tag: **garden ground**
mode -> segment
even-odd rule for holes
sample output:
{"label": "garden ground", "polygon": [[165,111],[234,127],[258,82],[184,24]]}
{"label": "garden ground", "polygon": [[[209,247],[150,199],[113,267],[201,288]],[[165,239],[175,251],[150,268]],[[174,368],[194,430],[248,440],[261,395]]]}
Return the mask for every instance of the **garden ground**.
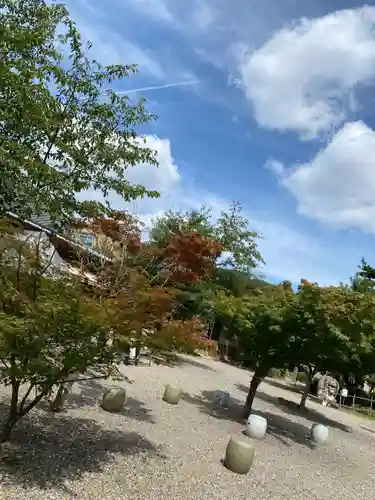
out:
{"label": "garden ground", "polygon": [[[158,365],[124,367],[123,372],[134,382],[126,385],[128,396],[123,414],[108,414],[99,405],[104,384],[94,381],[77,384],[64,413],[53,416],[41,408],[30,415],[15,432],[11,443],[0,448],[0,499],[59,500],[163,499],[186,500],[196,499],[297,500],[313,499],[326,500],[367,500],[373,496],[373,465],[375,461],[375,427],[373,422],[363,420],[354,415],[308,402],[309,411],[302,416],[289,401],[298,401],[299,396],[283,383],[270,379],[261,384],[253,409],[267,417],[269,428],[266,440],[254,443],[256,452],[254,466],[247,476],[238,476],[227,470],[221,463],[229,437],[242,432],[244,427],[241,413],[250,379],[249,372],[218,362],[201,358],[182,357],[180,365],[172,368]],[[323,447],[313,448],[306,436],[313,422],[321,422],[330,426],[330,442]],[[166,383],[175,383],[183,388],[185,395],[177,406],[169,406],[160,399]],[[214,389],[227,389],[231,394],[231,404],[228,410],[214,408],[211,402]],[[6,411],[3,399],[0,414]]]}

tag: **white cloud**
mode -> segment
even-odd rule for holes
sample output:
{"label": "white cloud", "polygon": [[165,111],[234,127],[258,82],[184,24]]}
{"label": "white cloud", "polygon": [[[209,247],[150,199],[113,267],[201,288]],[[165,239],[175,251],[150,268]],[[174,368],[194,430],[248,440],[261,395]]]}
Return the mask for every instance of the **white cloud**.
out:
{"label": "white cloud", "polygon": [[265,167],[265,168],[269,170],[278,176],[282,176],[282,175],[284,172],[284,167],[283,163],[278,160],[274,159],[275,158],[271,158],[266,162]]}
{"label": "white cloud", "polygon": [[138,10],[157,20],[162,22],[173,23],[173,16],[170,11],[168,7],[166,2],[162,0],[131,0],[130,3]]}
{"label": "white cloud", "polygon": [[[196,74],[190,69],[185,66],[185,61],[176,56],[176,51],[156,46],[144,44],[144,40],[138,43],[140,37],[135,34],[126,38],[99,18],[99,10],[94,23],[84,17],[82,12],[74,16],[84,40],[93,42],[90,55],[103,64],[122,64],[127,65],[136,64],[138,68],[138,74],[134,78],[143,77],[142,87],[152,87],[155,79],[169,86],[180,86],[195,91],[195,87],[191,82],[199,80]],[[116,16],[121,17],[124,13],[119,6]],[[150,84],[146,83],[150,78]],[[101,6],[102,12],[105,7]]]}
{"label": "white cloud", "polygon": [[112,41],[114,47],[120,48],[122,56],[118,59],[124,64],[137,64],[139,71],[143,74],[148,74],[158,79],[163,80],[166,78],[166,74],[161,65],[158,61],[155,54],[152,51],[144,49],[134,44],[127,40],[120,39],[120,37],[116,35],[119,43],[117,45],[115,40]]}
{"label": "white cloud", "polygon": [[[103,64],[137,64],[140,77],[152,77],[163,82],[197,80],[196,76],[191,70],[187,69],[173,51],[167,50],[159,50],[159,47],[145,45],[143,38],[139,43],[140,37],[137,29],[126,29],[126,23],[121,31],[117,29],[115,21],[126,16],[129,6],[124,6],[120,0],[111,0],[112,5],[110,9],[98,0],[91,0],[90,5],[87,0],[80,0],[76,2],[68,0],[68,5],[84,39],[92,42],[91,56],[97,59]],[[134,6],[146,15],[156,16],[156,13],[165,20],[174,21],[162,3],[155,0],[132,0]],[[148,85],[143,81],[142,86],[151,86],[153,82]],[[126,33],[124,37],[124,28]]]}
{"label": "white cloud", "polygon": [[160,23],[169,24],[171,28],[178,30],[189,36],[201,33],[210,27],[216,19],[219,11],[213,8],[209,1],[205,0],[192,0],[189,2],[174,0],[131,0],[130,5],[140,13]]}
{"label": "white cloud", "polygon": [[246,95],[253,105],[255,117],[260,126],[286,131],[291,130],[297,131],[305,138],[313,138],[323,133],[329,132],[345,120],[354,104],[353,93],[359,84],[368,84],[374,81],[375,73],[375,7],[365,7],[356,9],[341,10],[316,19],[302,18],[297,24],[281,30],[275,34],[257,50],[242,57],[239,67]]}
{"label": "white cloud", "polygon": [[282,185],[294,195],[297,201],[299,213],[323,222],[331,224],[341,228],[353,228],[368,232],[375,233],[375,132],[360,121],[345,124],[343,128],[333,136],[331,142],[308,163],[297,165],[288,169],[283,168],[280,162],[274,161],[269,162],[268,166],[273,166],[275,172],[279,175]]}
{"label": "white cloud", "polygon": [[169,139],[162,139],[155,136],[146,136],[146,141],[145,146],[155,151],[159,165],[158,167],[148,164],[140,164],[132,168],[127,171],[127,177],[131,183],[140,184],[151,190],[157,190],[164,195],[173,192],[179,185],[181,179],[180,174],[172,156],[171,149],[171,145]]}
{"label": "white cloud", "polygon": [[[156,199],[146,198],[128,203],[123,200],[119,195],[112,193],[108,194],[108,199],[111,203],[114,209],[124,210],[129,210],[147,218],[152,214],[166,209],[170,203],[170,199],[175,196],[178,201],[178,193],[181,188],[181,175],[175,162],[172,155],[170,140],[148,135],[145,138],[145,142],[140,144],[141,147],[147,147],[155,151],[159,166],[143,163],[130,167],[126,171],[126,179],[132,184],[138,184],[143,186],[150,190],[154,190],[160,192],[160,197]],[[81,197],[93,199],[103,200],[101,193],[90,191],[85,193]]]}

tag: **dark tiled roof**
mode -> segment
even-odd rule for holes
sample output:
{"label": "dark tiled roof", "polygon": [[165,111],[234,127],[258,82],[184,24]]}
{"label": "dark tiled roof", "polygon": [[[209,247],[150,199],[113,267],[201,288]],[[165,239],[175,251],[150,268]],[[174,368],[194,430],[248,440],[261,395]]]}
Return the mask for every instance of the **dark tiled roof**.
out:
{"label": "dark tiled roof", "polygon": [[49,236],[54,238],[55,241],[59,241],[64,244],[73,247],[78,250],[86,252],[91,255],[99,258],[108,262],[113,260],[97,251],[96,251],[88,246],[82,244],[72,239],[59,235],[56,231],[41,224],[36,222],[35,217],[32,221],[24,220],[22,219],[12,212],[8,212],[8,216],[21,222],[27,228],[35,231],[39,231],[43,232]]}
{"label": "dark tiled roof", "polygon": [[30,218],[30,221],[42,227],[47,228],[49,229],[53,227],[52,221],[50,217],[46,214],[42,214],[38,216],[34,216]]}

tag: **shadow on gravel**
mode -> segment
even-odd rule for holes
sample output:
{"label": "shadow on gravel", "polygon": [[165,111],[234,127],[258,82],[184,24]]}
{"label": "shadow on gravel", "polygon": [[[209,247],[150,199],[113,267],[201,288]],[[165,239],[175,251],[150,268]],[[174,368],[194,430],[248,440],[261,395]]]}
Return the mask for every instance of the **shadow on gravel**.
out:
{"label": "shadow on gravel", "polygon": [[[299,409],[298,404],[293,401],[287,400],[286,399],[270,395],[258,390],[256,394],[256,398],[260,399],[277,407],[287,414],[299,416],[308,420],[312,423],[317,423],[349,433],[352,432],[351,428],[339,422],[326,417],[323,413],[311,408],[307,408],[304,410]],[[241,384],[236,384],[237,389],[241,390],[247,394],[249,389],[248,386]]]}
{"label": "shadow on gravel", "polygon": [[[95,380],[90,380],[92,381],[76,382],[75,386],[79,393],[71,393],[68,398],[66,404],[66,409],[99,406],[102,398],[103,392],[106,386]],[[124,410],[120,413],[126,417],[140,421],[151,423],[155,423],[156,422],[150,409],[147,408],[143,402],[131,397],[127,397],[125,403]],[[117,385],[115,381],[113,385]]]}
{"label": "shadow on gravel", "polygon": [[[63,414],[53,415],[36,409],[15,428],[10,442],[0,445],[0,483],[3,488],[8,485],[20,485],[24,487],[38,487],[44,489],[54,487],[64,491],[67,495],[75,496],[65,481],[79,480],[86,473],[101,473],[118,455],[127,456],[142,454],[145,460],[152,456],[165,459],[160,449],[137,433],[106,429],[93,420],[69,417]],[[0,402],[0,415],[2,421],[8,408]]]}
{"label": "shadow on gravel", "polygon": [[301,393],[301,387],[297,385],[294,385],[291,381],[290,385],[288,382],[284,382],[274,379],[267,378],[262,382],[275,387],[286,391],[290,391],[296,393]]}
{"label": "shadow on gravel", "polygon": [[195,358],[191,357],[185,357],[177,356],[177,364],[181,366],[186,365],[190,365],[194,367],[213,372],[217,372],[218,370],[209,366],[204,363],[199,361],[199,357]]}
{"label": "shadow on gravel", "polygon": [[[100,405],[103,393],[106,386],[95,380],[90,380],[88,381],[76,382],[73,387],[74,392],[70,393],[65,404],[63,410],[58,414],[66,414],[69,409],[75,409],[95,407],[101,406]],[[116,414],[135,420],[146,422],[154,424],[156,421],[150,409],[147,408],[143,402],[132,397],[127,397],[122,411]],[[41,409],[47,412],[49,411],[49,402],[43,401],[37,406]],[[117,385],[115,381],[113,385]]]}
{"label": "shadow on gravel", "polygon": [[[287,446],[291,446],[296,443],[312,448],[312,443],[308,440],[307,436],[309,432],[309,428],[301,424],[292,421],[280,415],[275,415],[269,412],[255,411],[252,413],[263,416],[267,419],[268,425],[268,434],[274,437]],[[244,402],[231,397],[229,405],[227,409],[213,405],[214,391],[202,391],[201,396],[194,396],[184,393],[182,399],[187,403],[196,405],[201,412],[208,415],[221,420],[230,420],[245,425],[245,420],[243,417],[243,410]]]}
{"label": "shadow on gravel", "polygon": [[375,429],[371,429],[367,427],[361,425],[360,428],[364,430],[373,434],[375,434]]}

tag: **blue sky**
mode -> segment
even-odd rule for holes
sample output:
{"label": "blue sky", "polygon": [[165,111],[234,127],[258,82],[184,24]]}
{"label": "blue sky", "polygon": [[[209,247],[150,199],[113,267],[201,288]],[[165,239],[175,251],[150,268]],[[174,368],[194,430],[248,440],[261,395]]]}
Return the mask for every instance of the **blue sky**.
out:
{"label": "blue sky", "polygon": [[[326,285],[345,281],[353,274],[362,256],[375,265],[375,100],[373,96],[375,77],[375,7],[349,0],[232,0],[106,0],[69,0],[68,6],[84,37],[93,42],[92,56],[104,63],[138,63],[139,73],[117,84],[115,90],[122,92],[131,90],[134,99],[144,94],[148,101],[148,108],[159,116],[159,120],[140,131],[147,135],[148,144],[158,151],[159,169],[143,164],[129,172],[130,179],[161,191],[161,199],[133,202],[131,209],[148,220],[167,209],[191,209],[206,203],[216,215],[233,200],[240,200],[252,227],[264,235],[258,246],[267,263],[263,274],[274,280],[290,279],[295,284],[303,277]],[[135,91],[149,86],[155,89]]]}

